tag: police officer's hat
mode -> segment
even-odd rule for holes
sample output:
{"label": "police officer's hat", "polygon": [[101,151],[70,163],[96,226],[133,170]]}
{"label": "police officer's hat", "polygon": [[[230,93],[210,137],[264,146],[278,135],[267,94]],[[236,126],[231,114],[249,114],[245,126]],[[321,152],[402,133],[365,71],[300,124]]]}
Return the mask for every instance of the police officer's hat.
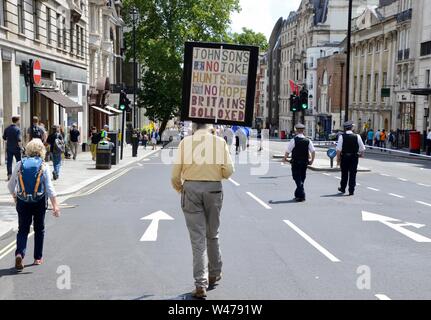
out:
{"label": "police officer's hat", "polygon": [[295,128],[298,129],[305,129],[305,126],[303,124],[299,123],[295,125]]}
{"label": "police officer's hat", "polygon": [[354,122],[352,121],[346,121],[344,124],[344,128],[350,128],[354,127]]}

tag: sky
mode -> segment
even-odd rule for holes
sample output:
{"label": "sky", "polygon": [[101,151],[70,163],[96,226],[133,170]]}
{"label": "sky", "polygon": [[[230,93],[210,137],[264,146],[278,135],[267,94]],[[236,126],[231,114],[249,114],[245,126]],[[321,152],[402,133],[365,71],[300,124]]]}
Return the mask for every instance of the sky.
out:
{"label": "sky", "polygon": [[231,27],[233,32],[241,32],[242,27],[246,27],[256,32],[260,32],[266,35],[267,39],[270,37],[273,27],[280,17],[287,18],[291,11],[296,11],[299,7],[301,0],[240,0],[240,5],[242,9],[240,13],[236,13],[232,15],[232,22]]}

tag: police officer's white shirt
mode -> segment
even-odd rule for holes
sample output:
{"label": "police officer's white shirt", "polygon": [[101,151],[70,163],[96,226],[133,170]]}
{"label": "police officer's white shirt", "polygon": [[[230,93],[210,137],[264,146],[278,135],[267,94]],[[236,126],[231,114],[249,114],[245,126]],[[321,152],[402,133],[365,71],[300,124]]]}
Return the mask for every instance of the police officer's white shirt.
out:
{"label": "police officer's white shirt", "polygon": [[[291,139],[293,140],[290,140],[287,146],[287,148],[286,152],[290,154],[291,154],[293,150],[295,147],[295,139]],[[311,140],[310,139],[308,149],[311,153],[315,152],[315,148]],[[307,138],[303,135],[305,134],[299,134],[295,137],[302,138]]]}
{"label": "police officer's white shirt", "polygon": [[430,131],[427,136],[427,139],[430,140],[431,140],[431,131]]}
{"label": "police officer's white shirt", "polygon": [[[364,144],[360,135],[357,135],[358,144],[359,146],[359,151],[357,152],[361,153],[365,151],[366,149],[365,145]],[[343,143],[343,135],[340,135],[337,145],[336,151],[342,151]],[[353,133],[353,131],[349,130],[351,131],[346,131],[346,134],[350,135],[355,133]]]}

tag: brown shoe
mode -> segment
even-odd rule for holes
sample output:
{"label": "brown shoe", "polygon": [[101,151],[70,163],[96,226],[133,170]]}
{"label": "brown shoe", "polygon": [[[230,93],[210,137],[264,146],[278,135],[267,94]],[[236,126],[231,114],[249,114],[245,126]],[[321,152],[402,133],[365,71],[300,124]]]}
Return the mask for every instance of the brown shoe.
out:
{"label": "brown shoe", "polygon": [[17,255],[16,256],[15,263],[15,267],[17,271],[22,271],[24,269],[23,260],[22,256],[19,254]]}
{"label": "brown shoe", "polygon": [[207,297],[206,288],[202,287],[196,287],[196,289],[192,291],[192,296],[196,298],[203,298]]}
{"label": "brown shoe", "polygon": [[221,276],[221,275],[217,276],[209,276],[209,285],[214,285],[219,281],[220,281],[222,277]]}

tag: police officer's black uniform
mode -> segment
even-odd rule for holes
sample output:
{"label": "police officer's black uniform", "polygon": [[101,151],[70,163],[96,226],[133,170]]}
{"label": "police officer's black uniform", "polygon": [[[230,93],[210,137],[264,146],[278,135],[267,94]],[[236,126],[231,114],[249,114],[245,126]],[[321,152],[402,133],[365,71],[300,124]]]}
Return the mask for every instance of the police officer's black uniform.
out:
{"label": "police officer's black uniform", "polygon": [[300,137],[295,137],[295,146],[292,152],[292,175],[297,187],[295,193],[295,197],[297,200],[304,201],[305,197],[304,183],[306,179],[306,173],[309,163],[309,146],[310,142],[309,139]]}
{"label": "police officer's black uniform", "polygon": [[347,185],[349,186],[349,194],[353,196],[355,191],[356,185],[356,178],[359,159],[360,146],[359,143],[358,135],[353,133],[348,134],[347,131],[352,129],[354,123],[350,122],[345,122],[346,133],[342,134],[342,139],[341,160],[340,164],[342,176],[341,177],[341,185],[339,189],[340,192],[345,193]]}
{"label": "police officer's black uniform", "polygon": [[139,145],[139,134],[137,130],[133,130],[132,133],[131,137],[132,147],[132,157],[137,157],[137,153]]}

